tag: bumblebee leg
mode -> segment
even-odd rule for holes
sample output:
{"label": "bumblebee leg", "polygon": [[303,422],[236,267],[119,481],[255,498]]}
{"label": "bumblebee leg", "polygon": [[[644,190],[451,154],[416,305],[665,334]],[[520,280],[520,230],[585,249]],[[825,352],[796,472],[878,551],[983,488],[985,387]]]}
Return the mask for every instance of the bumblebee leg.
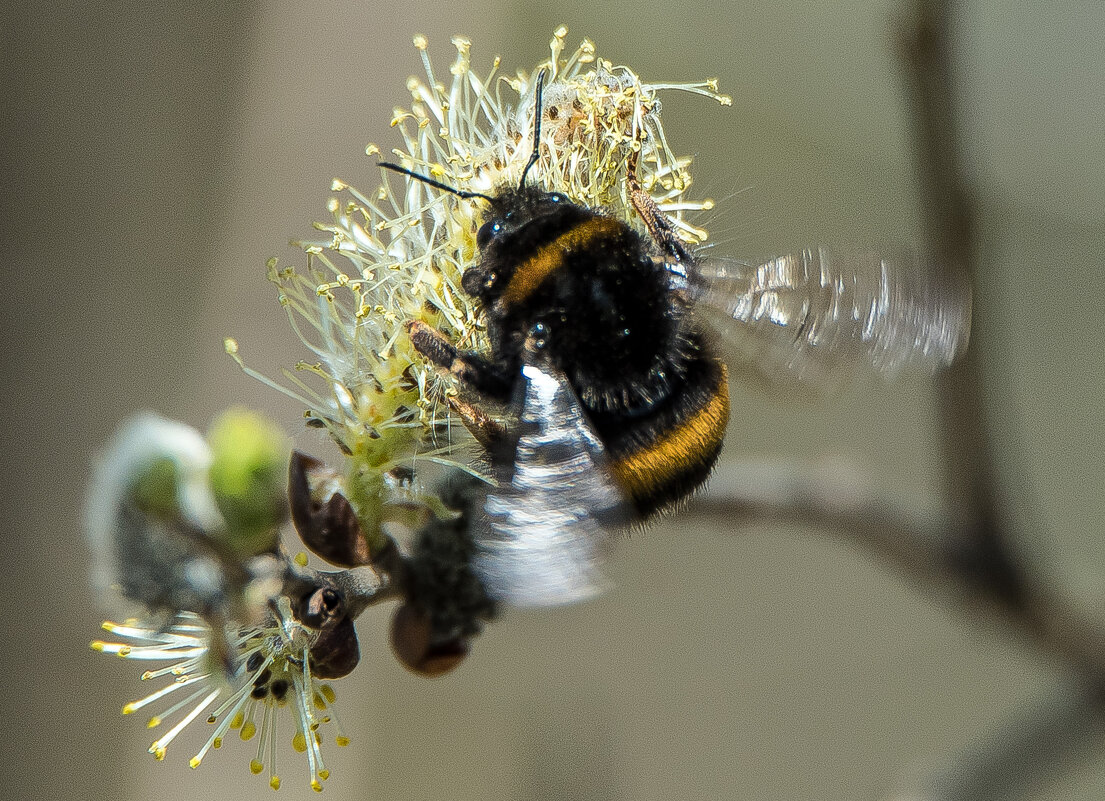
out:
{"label": "bumblebee leg", "polygon": [[417,351],[439,367],[450,369],[458,355],[458,351],[446,337],[434,328],[419,321],[413,320],[408,322],[406,327],[412,343]]}
{"label": "bumblebee leg", "polygon": [[504,425],[493,419],[479,407],[451,396],[447,401],[451,410],[459,416],[462,422],[475,439],[489,452],[497,452],[506,449],[511,440],[508,430]]}
{"label": "bumblebee leg", "polygon": [[664,254],[681,262],[690,262],[693,258],[686,246],[675,234],[663,213],[651,195],[641,186],[636,173],[638,155],[634,153],[629,164],[627,178],[629,200],[645,225],[652,239]]}
{"label": "bumblebee leg", "polygon": [[460,351],[439,331],[420,321],[408,321],[407,326],[408,333],[416,350],[437,366],[446,370],[463,384],[473,389],[480,394],[505,402],[511,398],[514,383],[513,376],[478,354]]}

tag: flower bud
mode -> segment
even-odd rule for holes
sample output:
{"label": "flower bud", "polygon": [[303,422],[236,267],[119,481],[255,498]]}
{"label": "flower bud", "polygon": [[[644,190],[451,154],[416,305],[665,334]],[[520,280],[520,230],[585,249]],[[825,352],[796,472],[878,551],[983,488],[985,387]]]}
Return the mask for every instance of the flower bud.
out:
{"label": "flower bud", "polygon": [[369,564],[371,560],[370,552],[354,509],[342,492],[343,487],[340,475],[319,460],[295,450],[289,462],[288,488],[291,516],[297,532],[305,545],[313,552],[334,565],[346,568]]}
{"label": "flower bud", "polygon": [[275,550],[278,540],[278,529],[287,516],[284,473],[289,448],[287,438],[275,424],[258,414],[240,408],[228,410],[216,420],[207,437],[212,453],[209,480],[215,502],[225,521],[225,528],[214,537],[240,558]]}
{"label": "flower bud", "polygon": [[467,638],[457,636],[441,637],[436,635],[429,615],[409,603],[405,603],[397,609],[391,624],[391,645],[398,660],[412,672],[430,678],[442,676],[454,670],[468,654],[469,644]]}

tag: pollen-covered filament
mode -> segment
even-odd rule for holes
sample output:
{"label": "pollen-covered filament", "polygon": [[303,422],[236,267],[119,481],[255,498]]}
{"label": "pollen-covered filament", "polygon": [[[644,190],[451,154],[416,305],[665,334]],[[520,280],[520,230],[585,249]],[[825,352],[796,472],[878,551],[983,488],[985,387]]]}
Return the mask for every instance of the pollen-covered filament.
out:
{"label": "pollen-covered filament", "polygon": [[212,727],[206,741],[189,761],[191,768],[198,768],[210,750],[220,748],[229,732],[236,731],[241,741],[258,740],[249,768],[254,775],[267,772],[271,788],[278,789],[282,783],[277,771],[279,719],[287,708],[293,717],[290,740],[295,751],[307,754],[309,786],[318,791],[329,774],[322,757],[323,727],[331,730],[338,746],[350,743],[332,707],[337,697],[331,685],[313,678],[309,651],[310,633],[283,611],[269,625],[242,629],[230,640],[234,650],[234,673],[229,678],[213,667],[209,647],[211,631],[197,615],[180,613],[168,627],[130,621],[123,625],[107,622],[104,628],[125,642],[93,641],[93,650],[134,660],[171,660],[169,665],[143,673],[143,680],[170,677],[169,683],[144,697],[124,705],[122,712],[128,715],[155,704],[158,712],[146,720],[151,729],[172,721],[171,729],[152,743],[148,751],[160,762],[177,736],[201,716]]}

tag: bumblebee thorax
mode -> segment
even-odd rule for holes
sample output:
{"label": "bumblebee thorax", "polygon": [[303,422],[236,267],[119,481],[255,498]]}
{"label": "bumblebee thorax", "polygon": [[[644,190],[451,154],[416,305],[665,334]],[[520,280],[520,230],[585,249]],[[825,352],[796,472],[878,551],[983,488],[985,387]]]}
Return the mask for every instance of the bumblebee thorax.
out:
{"label": "bumblebee thorax", "polygon": [[530,185],[518,187],[503,187],[493,197],[489,208],[478,231],[476,240],[480,253],[480,263],[466,272],[461,281],[465,291],[486,303],[494,300],[513,275],[520,262],[531,256],[541,247],[582,222],[594,217],[595,212],[570,200],[567,196]]}

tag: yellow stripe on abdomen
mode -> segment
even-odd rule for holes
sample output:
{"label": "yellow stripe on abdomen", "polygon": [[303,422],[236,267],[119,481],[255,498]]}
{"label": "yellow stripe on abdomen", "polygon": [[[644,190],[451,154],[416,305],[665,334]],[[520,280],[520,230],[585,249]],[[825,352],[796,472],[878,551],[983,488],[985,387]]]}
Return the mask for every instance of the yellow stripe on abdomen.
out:
{"label": "yellow stripe on abdomen", "polygon": [[518,265],[500,298],[506,309],[523,302],[532,295],[545,280],[563,265],[566,255],[575,250],[585,250],[604,237],[623,235],[625,228],[624,224],[609,217],[597,216],[570,228],[552,241],[540,247],[535,254]]}
{"label": "yellow stripe on abdomen", "polygon": [[715,460],[724,438],[730,410],[727,371],[723,365],[719,365],[720,377],[713,392],[704,404],[671,429],[661,434],[649,445],[614,458],[611,464],[611,469],[621,485],[640,507],[663,506],[676,487],[689,483],[688,491],[705,479]]}

